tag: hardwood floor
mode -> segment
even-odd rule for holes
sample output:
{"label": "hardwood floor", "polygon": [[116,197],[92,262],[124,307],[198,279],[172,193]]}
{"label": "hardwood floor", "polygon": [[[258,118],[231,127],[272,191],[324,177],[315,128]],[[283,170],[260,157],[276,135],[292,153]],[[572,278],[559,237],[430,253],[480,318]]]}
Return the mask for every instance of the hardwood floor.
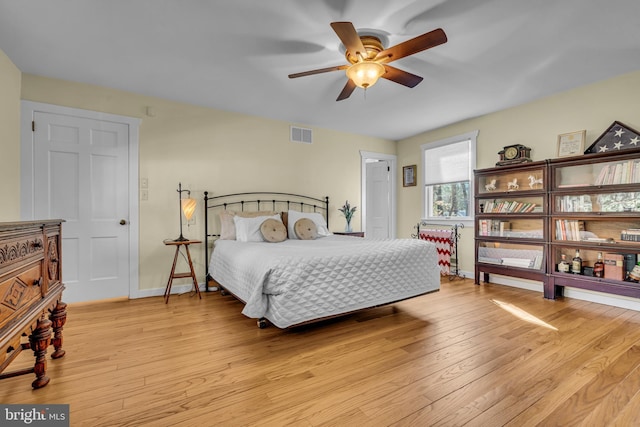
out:
{"label": "hardwood floor", "polygon": [[[71,426],[183,426],[246,425],[265,426],[300,425],[428,426],[432,425],[509,426],[551,425],[618,426],[640,425],[640,312],[575,300],[545,301],[539,293],[492,284],[474,286],[471,280],[443,281],[441,292],[292,330],[258,329],[253,321],[240,314],[241,303],[217,293],[203,294],[202,301],[188,295],[172,296],[167,306],[162,297],[69,306],[64,345],[66,357],[48,361],[49,386],[32,391],[30,374],[0,381],[0,402],[7,403],[70,404]],[[30,351],[24,351],[11,367],[27,366],[32,360]],[[527,314],[547,323],[539,326],[514,314]]]}

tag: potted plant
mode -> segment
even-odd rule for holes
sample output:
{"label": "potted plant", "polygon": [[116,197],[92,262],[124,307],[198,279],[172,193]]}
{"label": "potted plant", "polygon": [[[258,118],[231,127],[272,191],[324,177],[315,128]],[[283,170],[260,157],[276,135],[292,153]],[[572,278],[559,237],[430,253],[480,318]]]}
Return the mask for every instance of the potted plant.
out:
{"label": "potted plant", "polygon": [[346,200],[345,203],[339,210],[344,216],[346,220],[346,224],[345,231],[346,233],[352,232],[351,224],[351,220],[357,208],[356,206],[351,207],[351,206],[348,200]]}

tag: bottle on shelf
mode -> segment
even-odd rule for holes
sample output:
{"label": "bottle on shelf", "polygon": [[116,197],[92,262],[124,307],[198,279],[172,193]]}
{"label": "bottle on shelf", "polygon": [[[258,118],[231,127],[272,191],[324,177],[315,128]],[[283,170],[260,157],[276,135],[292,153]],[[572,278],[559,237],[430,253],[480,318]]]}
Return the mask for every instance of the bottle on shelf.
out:
{"label": "bottle on shelf", "polygon": [[574,257],[572,260],[571,269],[571,273],[576,274],[582,274],[582,258],[580,257],[580,253],[579,249],[577,249]]}
{"label": "bottle on shelf", "polygon": [[558,265],[558,271],[564,273],[569,273],[570,269],[570,266],[566,259],[566,255],[565,254],[561,254],[561,260]]}
{"label": "bottle on shelf", "polygon": [[604,276],[604,264],[603,259],[602,252],[598,252],[596,261],[593,268],[593,273],[595,277],[603,278]]}

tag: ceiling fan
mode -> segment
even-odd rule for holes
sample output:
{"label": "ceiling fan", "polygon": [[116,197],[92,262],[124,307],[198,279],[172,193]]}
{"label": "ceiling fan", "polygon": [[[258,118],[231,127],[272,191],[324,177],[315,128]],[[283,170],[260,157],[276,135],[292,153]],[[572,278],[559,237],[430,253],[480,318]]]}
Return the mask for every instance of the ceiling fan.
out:
{"label": "ceiling fan", "polygon": [[359,35],[351,22],[332,22],[331,26],[342,42],[346,49],[345,54],[348,64],[291,74],[287,77],[294,78],[340,70],[346,70],[348,81],[336,101],[347,99],[352,94],[356,87],[366,89],[374,85],[380,77],[403,85],[412,88],[421,82],[424,78],[388,65],[389,63],[447,42],[447,37],[444,31],[440,28],[421,35],[386,49],[379,38],[372,35]]}

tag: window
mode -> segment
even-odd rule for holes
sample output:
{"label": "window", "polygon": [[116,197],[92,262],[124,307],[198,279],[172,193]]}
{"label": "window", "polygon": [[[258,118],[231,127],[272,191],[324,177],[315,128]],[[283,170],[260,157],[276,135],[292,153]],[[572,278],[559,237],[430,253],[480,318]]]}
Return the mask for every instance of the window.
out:
{"label": "window", "polygon": [[473,219],[473,203],[474,195],[473,176],[476,160],[475,150],[478,131],[474,131],[469,133],[422,145],[422,153],[424,177],[424,207],[423,218],[430,221],[449,220],[456,222]]}

